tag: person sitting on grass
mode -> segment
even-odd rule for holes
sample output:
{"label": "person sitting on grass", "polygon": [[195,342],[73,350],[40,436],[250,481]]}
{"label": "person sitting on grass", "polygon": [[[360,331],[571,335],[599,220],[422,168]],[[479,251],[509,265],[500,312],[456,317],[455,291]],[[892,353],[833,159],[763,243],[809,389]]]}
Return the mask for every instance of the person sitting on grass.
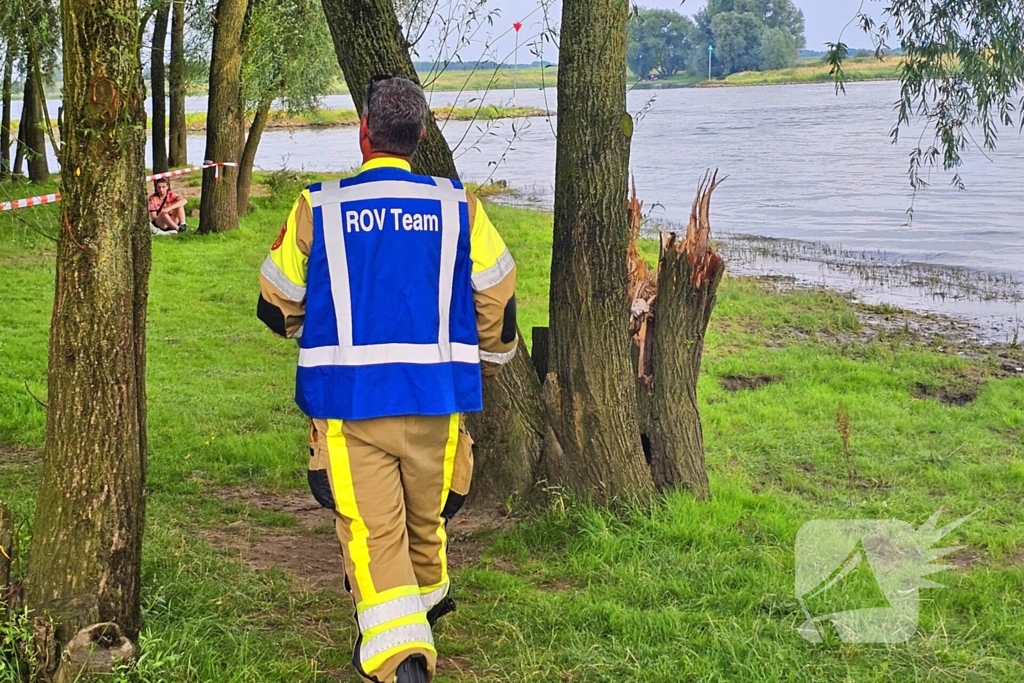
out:
{"label": "person sitting on grass", "polygon": [[148,207],[151,219],[152,233],[156,235],[170,235],[186,232],[187,226],[185,212],[186,199],[170,190],[169,182],[165,177],[154,181],[154,193],[149,196]]}

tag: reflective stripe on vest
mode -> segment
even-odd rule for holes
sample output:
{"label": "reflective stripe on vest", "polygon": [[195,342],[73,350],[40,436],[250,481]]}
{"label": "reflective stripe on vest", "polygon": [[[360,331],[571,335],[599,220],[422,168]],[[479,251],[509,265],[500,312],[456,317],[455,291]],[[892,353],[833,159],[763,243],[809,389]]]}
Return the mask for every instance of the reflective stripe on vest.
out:
{"label": "reflective stripe on vest", "polygon": [[[298,365],[307,368],[330,366],[361,366],[394,363],[423,365],[449,362],[480,363],[479,346],[449,342],[449,331],[451,303],[460,229],[460,203],[468,202],[465,191],[456,188],[449,179],[436,178],[437,186],[397,181],[378,181],[344,187],[332,186],[311,193],[313,207],[329,207],[322,212],[324,241],[331,281],[331,289],[337,321],[338,345],[300,349]],[[437,344],[397,344],[353,345],[353,319],[344,226],[341,211],[332,208],[342,203],[382,198],[398,199],[429,199],[441,202],[441,250],[438,305],[439,322]]]}

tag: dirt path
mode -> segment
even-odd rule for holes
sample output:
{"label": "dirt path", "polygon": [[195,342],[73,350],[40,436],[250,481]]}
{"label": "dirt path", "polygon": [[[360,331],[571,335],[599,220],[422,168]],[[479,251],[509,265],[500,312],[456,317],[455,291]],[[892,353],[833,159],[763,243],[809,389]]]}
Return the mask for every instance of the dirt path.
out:
{"label": "dirt path", "polygon": [[[284,515],[295,520],[286,526],[268,527],[243,514],[238,520],[203,530],[200,535],[214,547],[224,551],[236,561],[260,571],[276,567],[283,569],[300,586],[306,589],[325,589],[344,592],[344,576],[340,547],[334,532],[334,515],[317,504],[308,493],[300,492],[279,495],[252,489],[233,488],[220,491],[216,496],[226,503],[250,507],[254,510]],[[510,524],[508,519],[498,514],[480,510],[462,512],[450,525],[448,557],[451,567],[456,568],[476,563],[488,544],[488,532]]]}

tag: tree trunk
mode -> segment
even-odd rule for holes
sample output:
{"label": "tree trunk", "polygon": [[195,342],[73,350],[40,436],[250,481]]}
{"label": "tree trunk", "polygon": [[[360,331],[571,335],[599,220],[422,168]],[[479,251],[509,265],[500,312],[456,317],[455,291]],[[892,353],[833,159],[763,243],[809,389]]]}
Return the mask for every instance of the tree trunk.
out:
{"label": "tree trunk", "polygon": [[469,503],[476,506],[490,506],[503,504],[510,496],[530,497],[534,490],[545,434],[544,408],[540,383],[535,372],[524,342],[520,336],[520,352],[503,370],[498,379],[484,381],[484,412],[467,416],[467,426],[474,441],[475,468]]}
{"label": "tree trunk", "polygon": [[187,166],[187,136],[185,110],[185,98],[186,97],[184,39],[185,9],[184,0],[172,0],[171,53],[169,71],[170,108],[169,127],[169,142],[168,165],[173,168]]}
{"label": "tree trunk", "polygon": [[[544,423],[540,384],[533,370],[526,344],[521,344],[517,356],[502,372],[496,380],[485,382],[485,412],[468,416],[467,425],[475,441],[474,454],[476,464],[469,504],[478,507],[500,504],[513,495],[528,496],[533,492],[542,453],[556,445]],[[370,78],[376,74],[402,75],[419,82],[391,0],[322,0],[338,58],[357,109],[361,109]],[[413,160],[414,170],[419,173],[440,177],[459,178],[451,151],[432,117],[427,121],[427,135]]]}
{"label": "tree trunk", "polygon": [[706,471],[701,420],[697,400],[697,390],[706,331],[716,302],[717,290],[725,270],[724,263],[710,246],[709,212],[711,195],[719,184],[717,173],[704,176],[698,188],[685,238],[681,243],[673,234],[663,234],[657,281],[658,291],[652,307],[651,353],[647,354],[648,363],[642,373],[651,380],[648,430],[653,478],[660,491],[686,487],[701,498],[709,496],[709,484]]}
{"label": "tree trunk", "polygon": [[14,558],[15,525],[13,516],[10,510],[3,501],[0,501],[0,622],[6,620],[10,600],[9,591],[11,575],[11,568]]}
{"label": "tree trunk", "polygon": [[268,100],[259,104],[255,113],[254,118],[250,126],[239,164],[237,186],[238,215],[244,215],[248,212],[253,170],[257,150],[268,119],[272,101]]}
{"label": "tree trunk", "polygon": [[[367,87],[372,76],[380,74],[403,76],[420,83],[409,53],[409,45],[405,38],[395,12],[393,0],[322,0],[337,55],[357,111],[362,111]],[[426,138],[421,144],[413,160],[413,172],[456,179],[458,175],[450,149],[431,114],[428,121]]]}
{"label": "tree trunk", "polygon": [[45,93],[39,92],[35,75],[37,55],[30,45],[28,52],[24,91],[22,120],[18,128],[24,128],[24,137],[29,180],[36,183],[46,182],[49,178],[49,169],[46,151],[46,137],[43,127],[43,109],[46,105]]}
{"label": "tree trunk", "polygon": [[644,461],[636,412],[636,387],[631,371],[627,274],[627,188],[632,120],[626,109],[626,73],[625,58],[628,3],[617,0],[564,0],[559,66],[557,155],[550,299],[550,372],[547,376],[555,414],[555,428],[565,456],[569,480],[561,483],[601,503],[622,496],[646,496],[653,492],[651,475]]}
{"label": "tree trunk", "polygon": [[9,43],[5,51],[5,55],[2,88],[2,116],[0,116],[0,180],[11,176],[11,139],[12,109],[12,89],[14,54],[14,49]]}
{"label": "tree trunk", "polygon": [[117,667],[128,663],[133,659],[136,649],[133,643],[124,637],[116,623],[99,623],[90,625],[77,632],[64,649],[53,683],[79,683],[109,679]]}
{"label": "tree trunk", "polygon": [[25,136],[25,118],[29,115],[23,102],[22,117],[19,122],[18,133],[16,141],[16,148],[14,160],[12,164],[11,171],[11,176],[21,176],[26,149]]}
{"label": "tree trunk", "polygon": [[64,90],[64,160],[76,172],[61,174],[62,199],[56,258],[56,283],[48,362],[48,395],[45,452],[25,590],[27,605],[67,625],[84,616],[115,622],[134,640],[141,626],[140,577],[146,450],[145,327],[150,251],[144,188],[145,112],[137,27],[123,18],[137,13],[136,0],[62,0],[61,13]]}
{"label": "tree trunk", "polygon": [[[205,159],[214,162],[237,161],[242,148],[243,126],[241,92],[241,70],[243,47],[242,37],[250,0],[219,0],[216,11],[210,71]],[[237,168],[222,166],[218,182],[214,168],[206,169],[203,174],[199,232],[204,234],[228,231],[238,228],[237,181]]]}
{"label": "tree trunk", "polygon": [[151,54],[152,131],[153,172],[158,173],[166,172],[168,168],[166,133],[166,107],[165,48],[170,8],[166,4],[157,10],[155,16]]}
{"label": "tree trunk", "polygon": [[653,336],[653,380],[649,426],[646,434],[650,445],[652,475],[658,489],[663,491],[684,487],[703,498],[709,494],[709,485],[705,464],[701,419],[697,402],[697,389],[706,330],[715,304],[717,289],[724,271],[724,264],[719,260],[710,280],[697,289],[692,282],[694,270],[687,253],[671,234],[663,238],[659,268],[659,293],[654,305],[654,316],[648,334]]}

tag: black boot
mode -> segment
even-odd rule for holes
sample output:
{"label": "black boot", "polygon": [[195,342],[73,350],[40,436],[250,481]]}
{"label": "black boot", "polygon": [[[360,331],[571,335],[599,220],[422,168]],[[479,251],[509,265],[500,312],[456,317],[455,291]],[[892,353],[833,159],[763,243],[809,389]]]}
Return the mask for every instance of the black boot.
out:
{"label": "black boot", "polygon": [[426,659],[421,655],[412,655],[401,663],[396,673],[396,683],[428,683],[428,675]]}

